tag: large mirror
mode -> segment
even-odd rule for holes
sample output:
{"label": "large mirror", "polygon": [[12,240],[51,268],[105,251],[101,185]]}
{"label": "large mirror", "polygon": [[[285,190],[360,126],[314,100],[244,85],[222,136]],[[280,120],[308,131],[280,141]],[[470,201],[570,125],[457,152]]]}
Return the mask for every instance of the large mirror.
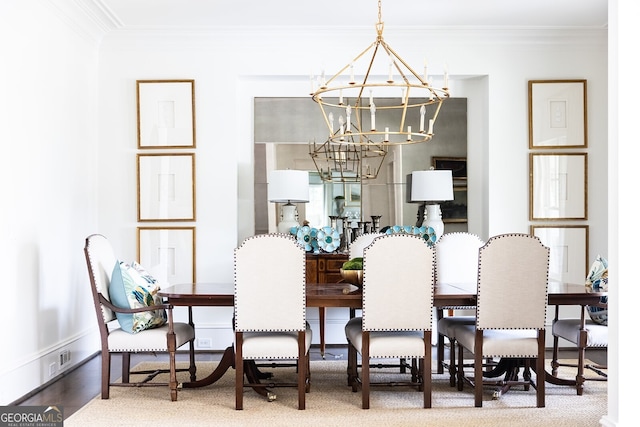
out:
{"label": "large mirror", "polygon": [[[408,202],[407,179],[413,170],[425,170],[432,167],[457,169],[454,173],[454,200],[442,205],[445,232],[467,230],[466,206],[466,173],[460,168],[466,163],[467,149],[467,98],[451,98],[443,104],[436,126],[434,139],[427,143],[402,145],[390,148],[375,179],[366,179],[358,183],[344,183],[334,179],[333,182],[322,181],[309,152],[309,142],[323,143],[326,138],[327,131],[318,106],[309,98],[269,98],[255,98],[254,105],[254,160],[255,234],[265,233],[275,228],[278,216],[278,206],[267,201],[267,172],[274,169],[290,169],[310,171],[310,203],[298,204],[299,222],[307,221],[313,227],[330,225],[329,216],[342,214],[355,221],[371,221],[371,215],[380,216],[380,227],[395,225],[416,225],[419,205]],[[345,203],[336,202],[336,197]]]}

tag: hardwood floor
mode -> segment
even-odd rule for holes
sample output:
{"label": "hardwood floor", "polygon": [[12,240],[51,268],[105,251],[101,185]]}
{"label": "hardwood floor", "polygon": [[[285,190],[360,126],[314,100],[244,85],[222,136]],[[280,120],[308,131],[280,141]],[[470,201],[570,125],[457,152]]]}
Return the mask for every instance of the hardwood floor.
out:
{"label": "hardwood floor", "polygon": [[[65,420],[91,400],[100,394],[100,358],[97,354],[83,364],[68,372],[45,387],[14,403],[11,405],[28,406],[55,405],[63,407]],[[347,345],[327,346],[324,360],[347,360]],[[607,350],[587,350],[587,357],[594,362],[605,364],[607,357]],[[221,352],[204,352],[196,353],[196,361],[219,361],[222,354]],[[113,357],[111,373],[113,381],[120,377],[120,371],[121,361],[119,357]],[[154,357],[150,355],[132,355],[131,366]],[[311,360],[322,360],[319,348],[314,346],[311,350]],[[575,351],[564,350],[561,354],[560,358],[576,358]],[[177,357],[181,360],[187,360],[187,353],[179,353]],[[154,359],[162,358],[167,356],[159,356]],[[433,356],[435,360],[435,346]],[[546,358],[550,360],[550,353]],[[444,355],[447,361],[448,355]]]}

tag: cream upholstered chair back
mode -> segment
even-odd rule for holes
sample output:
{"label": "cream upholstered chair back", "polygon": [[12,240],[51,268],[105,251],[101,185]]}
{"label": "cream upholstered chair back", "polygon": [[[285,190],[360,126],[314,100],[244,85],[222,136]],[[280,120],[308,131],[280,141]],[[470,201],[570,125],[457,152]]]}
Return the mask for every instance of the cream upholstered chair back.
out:
{"label": "cream upholstered chair back", "polygon": [[[297,383],[279,383],[280,386],[296,386],[298,391],[298,409],[305,409],[305,393],[310,384],[309,379],[309,350],[313,333],[306,320],[306,311],[305,249],[298,244],[293,236],[281,234],[265,234],[248,237],[235,251],[235,293],[234,297],[235,327],[236,409],[243,410],[243,390],[245,385],[262,390],[267,385],[254,381],[244,384],[245,360],[297,359]],[[276,396],[267,392],[270,401]],[[268,387],[278,386],[274,383]]]}
{"label": "cream upholstered chair back", "polygon": [[296,241],[294,237],[282,234],[264,234],[250,237],[244,240],[235,251],[235,331],[304,331],[306,327],[305,251]]}
{"label": "cream upholstered chair back", "polygon": [[477,284],[479,248],[486,243],[476,235],[465,232],[454,232],[442,235],[435,245],[436,257],[436,283],[448,283],[453,284],[472,283]]}
{"label": "cream upholstered chair back", "polygon": [[403,234],[381,236],[364,249],[363,308],[362,329],[370,331],[400,330],[415,331],[431,330],[434,286],[434,271],[435,253],[433,248],[427,245],[423,239],[418,236]]}
{"label": "cream upholstered chair back", "polygon": [[367,233],[359,236],[352,242],[349,248],[349,258],[351,259],[359,257],[363,257],[364,248],[370,245],[376,237],[384,236],[384,233]]}
{"label": "cream upholstered chair back", "polygon": [[[476,319],[477,317],[477,329],[544,329],[546,317],[548,282],[549,248],[544,246],[537,237],[525,234],[503,234],[491,238],[479,251],[479,274]],[[517,301],[522,302],[510,304],[509,301]]]}
{"label": "cream upholstered chair back", "polygon": [[[105,324],[110,322],[116,319],[116,313],[98,301],[100,295],[110,302],[109,291],[109,286],[113,272],[117,259],[111,244],[105,236],[98,234],[93,234],[86,239],[86,258],[88,265],[88,269],[94,290],[93,295],[98,316],[102,316]],[[100,327],[107,327],[101,324]]]}

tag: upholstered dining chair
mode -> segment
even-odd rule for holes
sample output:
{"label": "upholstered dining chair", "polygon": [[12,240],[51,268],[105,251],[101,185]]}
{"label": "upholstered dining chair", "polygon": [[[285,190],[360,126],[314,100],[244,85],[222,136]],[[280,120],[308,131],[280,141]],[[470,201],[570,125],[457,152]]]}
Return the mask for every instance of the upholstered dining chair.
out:
{"label": "upholstered dining chair", "polygon": [[[557,376],[558,368],[562,366],[576,368],[576,385],[577,395],[582,395],[584,389],[585,381],[607,381],[608,377],[606,371],[608,366],[601,364],[591,363],[587,363],[586,354],[586,348],[608,348],[608,326],[603,324],[599,324],[588,318],[586,307],[582,306],[581,314],[580,318],[560,318],[560,313],[559,306],[556,306],[554,318],[552,326],[553,342],[553,348],[551,365],[552,369],[552,375]],[[576,346],[578,354],[578,358],[577,363],[568,363],[562,362],[558,359],[560,339],[566,340]],[[599,376],[593,376],[585,377],[584,373],[587,368]]]}
{"label": "upholstered dining chair", "polygon": [[[486,243],[476,235],[466,232],[453,232],[443,234],[435,245],[436,255],[436,283],[460,284],[467,285],[472,284],[477,288],[478,260],[479,249]],[[450,385],[455,387],[456,379],[455,348],[454,324],[475,324],[475,315],[451,315],[444,317],[443,310],[452,311],[456,309],[473,309],[473,307],[442,307],[437,309],[437,330],[438,334],[437,347],[437,373],[443,373],[444,369],[448,369],[450,376]],[[449,363],[444,362],[445,344],[445,336],[449,342],[450,354]]]}
{"label": "upholstered dining chair", "polygon": [[[372,359],[414,359],[419,362],[411,370],[411,380],[393,381],[393,385],[413,385],[423,392],[424,408],[431,408],[431,339],[435,251],[418,236],[402,234],[380,236],[364,249],[363,307],[361,316],[350,319],[344,329],[349,344],[348,355],[349,382],[354,393],[360,385],[362,392],[362,409],[370,408],[370,386],[383,383],[372,383],[370,373]],[[358,375],[357,353],[361,355],[361,380]]]}
{"label": "upholstered dining chair", "polygon": [[[545,407],[545,323],[547,306],[549,251],[536,236],[513,233],[491,237],[484,246],[479,249],[476,321],[474,325],[458,324],[453,326],[455,338],[458,345],[458,387],[461,391],[465,381],[474,386],[475,407],[482,407],[483,385],[494,385],[511,387],[522,384],[527,391],[531,385],[536,389],[536,407]],[[509,367],[503,379],[488,379],[494,376],[483,371],[483,359],[488,358],[500,358],[500,362]],[[473,376],[465,376],[463,357],[465,348],[473,355]],[[535,360],[536,378],[533,382],[530,370],[532,360]],[[522,364],[524,368],[523,379],[519,380],[517,374]]]}
{"label": "upholstered dining chair", "polygon": [[[305,410],[305,394],[310,388],[309,353],[312,336],[311,328],[306,320],[305,251],[303,247],[299,246],[293,236],[281,234],[264,234],[246,238],[234,251],[235,274],[235,285],[234,308],[236,388],[236,409],[243,410],[243,391],[245,387],[265,391],[269,387],[297,387],[298,395],[298,409]],[[291,382],[270,380],[269,384],[254,380],[245,383],[245,361],[257,361],[259,360],[297,361],[297,382]],[[276,395],[268,391],[269,400],[275,400]]]}
{"label": "upholstered dining chair", "polygon": [[[112,301],[109,290],[118,261],[110,243],[104,235],[92,234],[86,238],[84,250],[101,340],[101,399],[108,399],[110,386],[162,386],[170,388],[170,397],[172,401],[177,400],[178,386],[176,372],[189,370],[193,382],[196,372],[194,350],[195,329],[189,324],[173,321],[173,307],[167,304],[155,305],[140,308],[118,307]],[[132,315],[166,309],[167,319],[165,325],[132,333],[124,330],[116,315]],[[131,370],[130,357],[132,353],[168,353],[169,363],[166,369],[149,371]],[[122,358],[122,382],[111,382],[110,377],[111,358],[112,354],[120,354]],[[175,353],[177,349],[186,344],[189,344],[189,367],[184,369],[176,369]],[[169,373],[169,383],[149,382],[159,373]],[[144,379],[135,382],[131,381],[131,375],[145,375]]]}
{"label": "upholstered dining chair", "polygon": [[367,234],[362,234],[355,238],[349,247],[349,258],[352,259],[358,257],[363,257],[364,248],[370,245],[376,237],[384,236],[384,233],[365,233]]}

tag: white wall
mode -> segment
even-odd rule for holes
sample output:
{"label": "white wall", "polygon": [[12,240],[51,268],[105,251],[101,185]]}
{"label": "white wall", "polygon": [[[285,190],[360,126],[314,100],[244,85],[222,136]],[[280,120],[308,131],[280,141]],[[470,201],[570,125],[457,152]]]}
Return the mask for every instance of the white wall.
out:
{"label": "white wall", "polygon": [[[137,79],[196,79],[197,282],[231,281],[233,277],[233,249],[240,239],[253,233],[252,105],[254,96],[307,96],[310,72],[338,70],[372,41],[373,30],[315,30],[246,29],[242,33],[216,32],[162,34],[130,32],[107,34],[98,48],[83,31],[40,1],[13,2],[0,16],[3,39],[17,40],[6,57],[21,65],[8,70],[11,84],[6,102],[9,138],[2,138],[3,152],[10,153],[10,162],[2,155],[2,190],[18,209],[2,210],[3,250],[2,259],[10,305],[20,309],[21,326],[8,331],[7,341],[15,342],[20,335],[26,342],[17,352],[2,356],[0,379],[25,386],[2,391],[1,403],[11,402],[48,379],[48,355],[79,339],[95,339],[86,334],[95,326],[82,250],[85,236],[96,231],[107,235],[122,259],[134,259],[136,250],[136,168],[136,110],[135,83]],[[405,30],[387,24],[384,38],[410,63],[422,64],[425,54],[437,75],[447,62],[454,95],[469,98],[470,230],[485,238],[502,232],[528,232],[528,147],[527,80],[581,78],[588,80],[590,257],[607,254],[607,31],[515,31]],[[231,343],[230,309],[205,309],[195,312],[200,336],[211,336],[220,350]],[[328,342],[343,342],[343,312],[328,313]],[[1,315],[5,325],[16,321],[18,309]],[[44,40],[34,34],[48,34]]]}
{"label": "white wall", "polygon": [[0,404],[5,405],[51,379],[50,368],[54,376],[71,367],[58,365],[59,351],[70,350],[74,364],[96,351],[95,320],[83,251],[85,235],[99,230],[99,216],[96,209],[99,160],[97,156],[98,50],[96,35],[87,31],[80,16],[73,24],[66,13],[46,2],[27,0],[0,3],[0,83],[2,90],[0,97],[0,192],[2,199],[0,210],[0,269],[2,273],[2,308],[0,318],[3,350],[0,355]]}

